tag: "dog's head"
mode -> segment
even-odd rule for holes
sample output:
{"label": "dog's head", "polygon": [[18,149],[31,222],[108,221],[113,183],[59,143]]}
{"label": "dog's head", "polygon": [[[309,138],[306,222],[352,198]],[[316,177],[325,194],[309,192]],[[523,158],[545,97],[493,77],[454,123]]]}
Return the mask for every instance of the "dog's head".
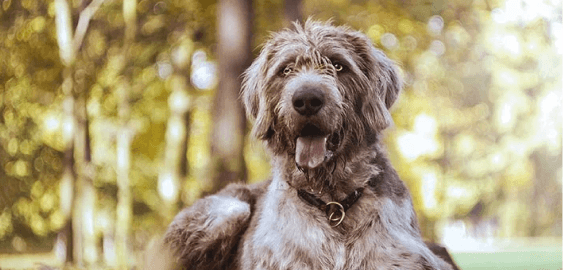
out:
{"label": "dog's head", "polygon": [[304,26],[295,23],[295,29],[278,32],[265,44],[260,54],[244,74],[242,92],[243,101],[249,118],[255,119],[253,133],[257,138],[268,141],[268,147],[276,154],[287,153],[295,158],[296,163],[301,167],[307,169],[315,168],[336,155],[375,143],[377,133],[386,128],[392,121],[389,110],[399,94],[402,84],[394,63],[372,45],[371,41],[363,34],[345,27],[336,27],[326,23],[307,21]]}

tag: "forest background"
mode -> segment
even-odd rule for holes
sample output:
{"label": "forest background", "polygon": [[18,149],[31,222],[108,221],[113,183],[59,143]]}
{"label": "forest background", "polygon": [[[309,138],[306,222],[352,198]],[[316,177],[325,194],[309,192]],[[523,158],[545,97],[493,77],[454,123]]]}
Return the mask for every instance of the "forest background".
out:
{"label": "forest background", "polygon": [[269,178],[270,162],[261,144],[248,137],[250,127],[239,102],[240,77],[270,33],[308,17],[347,25],[365,32],[372,42],[400,65],[406,86],[392,111],[394,126],[385,131],[385,142],[393,164],[410,189],[425,238],[446,245],[464,269],[485,269],[492,264],[561,269],[562,202],[561,147],[561,64],[563,49],[562,1],[555,0],[454,0],[450,1],[404,0],[400,1],[332,0],[200,0],[2,0],[0,10],[0,268],[50,266],[123,268],[142,264],[142,250],[160,236],[177,211],[232,181],[256,182]]}

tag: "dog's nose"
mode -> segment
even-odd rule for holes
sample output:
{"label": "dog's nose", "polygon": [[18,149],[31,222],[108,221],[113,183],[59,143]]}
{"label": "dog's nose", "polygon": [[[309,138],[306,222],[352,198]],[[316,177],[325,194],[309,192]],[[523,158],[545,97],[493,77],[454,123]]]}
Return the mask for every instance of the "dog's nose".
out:
{"label": "dog's nose", "polygon": [[324,106],[325,100],[323,92],[321,90],[314,88],[304,88],[295,92],[292,98],[293,107],[300,115],[310,116],[315,114]]}

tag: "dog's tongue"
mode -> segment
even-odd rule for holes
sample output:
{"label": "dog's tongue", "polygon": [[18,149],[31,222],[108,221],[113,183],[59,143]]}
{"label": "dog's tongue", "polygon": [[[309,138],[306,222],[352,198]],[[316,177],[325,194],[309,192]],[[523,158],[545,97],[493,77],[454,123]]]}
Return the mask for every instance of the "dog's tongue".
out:
{"label": "dog's tongue", "polygon": [[296,143],[296,157],[295,155],[296,162],[301,168],[306,169],[311,169],[315,168],[321,164],[325,160],[326,146],[326,141],[328,136],[323,137],[319,136],[305,136],[303,137],[298,137]]}

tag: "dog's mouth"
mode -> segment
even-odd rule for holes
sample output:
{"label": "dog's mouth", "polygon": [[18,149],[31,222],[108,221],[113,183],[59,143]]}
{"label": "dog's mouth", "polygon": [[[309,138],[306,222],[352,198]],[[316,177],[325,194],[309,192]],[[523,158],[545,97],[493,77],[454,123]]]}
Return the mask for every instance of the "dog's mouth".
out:
{"label": "dog's mouth", "polygon": [[295,160],[296,164],[302,169],[308,170],[309,169],[313,169],[318,167],[325,162],[331,159],[333,155],[333,151],[338,147],[341,135],[338,133],[331,134],[323,131],[318,127],[312,124],[306,124],[296,139]]}

